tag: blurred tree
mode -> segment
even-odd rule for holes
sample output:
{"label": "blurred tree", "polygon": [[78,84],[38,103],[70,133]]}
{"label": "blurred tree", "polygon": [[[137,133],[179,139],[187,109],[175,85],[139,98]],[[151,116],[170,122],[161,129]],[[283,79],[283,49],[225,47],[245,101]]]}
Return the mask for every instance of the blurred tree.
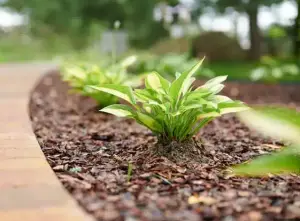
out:
{"label": "blurred tree", "polygon": [[[149,1],[135,0],[95,0],[91,1],[83,0],[53,0],[49,1],[33,0],[5,0],[0,2],[0,6],[7,7],[26,16],[30,25],[30,31],[36,35],[49,36],[50,33],[54,33],[57,35],[66,35],[71,36],[71,40],[75,42],[75,44],[80,46],[86,42],[84,41],[89,34],[90,26],[96,23],[102,24],[109,28],[113,28],[113,23],[118,19],[123,26],[128,29],[130,38],[136,46],[147,46],[168,35],[168,33],[161,23],[153,21],[153,12],[155,5],[163,0],[153,0]],[[165,0],[169,4],[173,5],[178,3],[178,0]],[[83,41],[81,45],[78,41]]]}
{"label": "blurred tree", "polygon": [[295,18],[294,31],[294,53],[295,57],[300,57],[300,0],[296,0],[295,3],[296,1],[297,9],[297,17]]}
{"label": "blurred tree", "polygon": [[277,57],[277,56],[282,54],[282,50],[280,50],[284,44],[284,41],[286,41],[286,37],[288,37],[288,31],[285,29],[288,29],[288,27],[283,26],[279,24],[275,23],[276,24],[272,24],[268,29],[266,34],[265,35],[265,40],[268,46],[269,51],[268,51],[272,56]]}
{"label": "blurred tree", "polygon": [[165,28],[162,22],[158,22],[154,21],[154,17],[153,15],[155,7],[158,1],[154,0],[150,1],[132,0],[125,0],[124,6],[125,6],[127,16],[127,20],[124,24],[129,33],[129,37],[132,44],[136,47],[140,48],[144,48],[148,47],[156,42],[162,38],[168,36],[169,32]]}
{"label": "blurred tree", "polygon": [[250,40],[251,44],[249,54],[249,58],[253,60],[258,60],[261,55],[261,35],[260,30],[258,24],[258,14],[260,6],[270,6],[273,4],[279,4],[285,0],[197,0],[200,6],[208,7],[207,6],[211,7],[220,12],[225,12],[228,8],[232,8],[237,11],[242,13],[246,13],[249,19]]}

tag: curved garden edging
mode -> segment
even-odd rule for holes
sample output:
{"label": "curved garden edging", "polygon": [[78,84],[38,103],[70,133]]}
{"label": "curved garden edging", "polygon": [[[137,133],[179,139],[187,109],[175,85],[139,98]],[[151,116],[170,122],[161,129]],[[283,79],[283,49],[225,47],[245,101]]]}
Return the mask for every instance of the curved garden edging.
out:
{"label": "curved garden edging", "polygon": [[45,64],[10,64],[8,65],[0,65],[0,105],[1,109],[0,122],[0,138],[1,142],[0,155],[0,189],[1,193],[0,202],[0,220],[11,221],[25,220],[29,221],[44,220],[42,221],[63,220],[82,221],[91,219],[76,203],[74,199],[68,194],[61,184],[48,164],[32,130],[28,112],[29,94],[40,75],[53,67],[53,65]]}

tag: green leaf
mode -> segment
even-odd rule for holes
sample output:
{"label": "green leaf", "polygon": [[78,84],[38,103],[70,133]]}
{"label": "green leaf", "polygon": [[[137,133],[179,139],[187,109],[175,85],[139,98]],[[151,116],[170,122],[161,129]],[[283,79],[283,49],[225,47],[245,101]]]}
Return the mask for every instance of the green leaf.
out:
{"label": "green leaf", "polygon": [[83,80],[86,76],[86,74],[83,69],[80,68],[75,66],[76,67],[68,67],[64,68],[63,75],[67,78],[73,77]]}
{"label": "green leaf", "polygon": [[152,74],[148,74],[145,80],[145,85],[147,89],[150,89],[157,90],[161,88],[162,88],[162,87],[159,77],[154,73],[150,73]]}
{"label": "green leaf", "polygon": [[189,71],[185,72],[182,74],[181,74],[179,78],[174,81],[171,85],[170,90],[170,96],[175,100],[177,100],[183,91],[183,89],[187,86],[185,85],[190,83],[190,77],[192,77],[200,67],[202,64],[204,60],[203,58],[201,61],[197,64]]}
{"label": "green leaf", "polygon": [[223,84],[219,84],[215,85],[209,88],[209,90],[210,90],[212,94],[217,94],[223,90],[224,86]]}
{"label": "green leaf", "polygon": [[157,132],[162,132],[162,128],[160,124],[153,118],[148,115],[141,113],[142,112],[137,112],[137,118],[140,122],[151,130]]}
{"label": "green leaf", "polygon": [[225,80],[226,82],[226,80],[228,76],[220,76],[216,77],[206,82],[204,85],[206,88],[212,87],[219,84],[223,83]]}
{"label": "green leaf", "polygon": [[177,80],[181,75],[181,73],[180,72],[176,72],[175,75],[175,79]]}
{"label": "green leaf", "polygon": [[156,72],[154,72],[157,77],[159,78],[160,82],[160,83],[162,87],[165,91],[166,92],[168,92],[169,89],[171,84],[170,83],[169,81],[164,78],[159,74]]}
{"label": "green leaf", "polygon": [[217,112],[213,111],[205,113],[203,113],[199,114],[197,117],[198,120],[206,118],[217,117],[221,116],[221,114]]}
{"label": "green leaf", "polygon": [[181,107],[178,113],[175,113],[177,114],[173,116],[175,116],[180,114],[188,110],[195,109],[199,109],[203,107],[203,104],[199,103],[201,104],[197,103],[193,103],[195,104],[192,104]]}
{"label": "green leaf", "polygon": [[223,83],[222,85],[221,83],[225,81],[227,78],[227,76],[220,76],[215,78],[214,78],[210,80],[203,85],[197,88],[195,91],[201,90],[205,89],[210,91],[212,94],[216,94],[220,92],[224,87]]}
{"label": "green leaf", "polygon": [[182,91],[183,94],[185,94],[189,91],[191,91],[191,87],[194,82],[196,79],[197,78],[191,77],[184,86],[183,90]]}
{"label": "green leaf", "polygon": [[193,91],[186,94],[185,99],[186,97],[186,102],[188,103],[193,101],[196,100],[201,99],[199,98],[204,98],[212,94],[208,89],[200,89],[202,90]]}
{"label": "green leaf", "polygon": [[218,104],[218,108],[220,111],[221,115],[229,113],[233,113],[238,112],[249,110],[249,107],[243,103],[239,101],[233,101],[231,102],[220,103]]}
{"label": "green leaf", "polygon": [[159,103],[160,102],[158,98],[155,93],[155,91],[153,91],[150,89],[135,89],[134,92],[135,96],[137,97],[139,101],[143,102],[147,102],[152,101]]}
{"label": "green leaf", "polygon": [[118,104],[114,104],[106,107],[100,110],[102,112],[104,112],[112,114],[119,117],[130,117],[135,115],[135,111],[130,107],[125,105]]}
{"label": "green leaf", "polygon": [[218,103],[233,102],[233,100],[226,96],[220,95],[216,95],[212,97],[212,100],[216,102],[217,103]]}
{"label": "green leaf", "polygon": [[300,173],[300,161],[299,148],[289,147],[282,151],[268,155],[259,157],[253,160],[248,163],[239,165],[232,168],[231,169],[234,175],[251,176],[261,176],[271,174],[294,173]]}
{"label": "green leaf", "polygon": [[137,57],[133,55],[134,56],[130,56],[126,58],[122,61],[121,62],[120,66],[124,68],[127,68],[132,65],[137,61]]}
{"label": "green leaf", "polygon": [[127,101],[132,104],[136,104],[136,102],[134,97],[133,92],[131,88],[127,86],[118,85],[110,84],[105,84],[107,85],[95,86],[89,86],[89,87],[94,89],[97,90],[111,94]]}
{"label": "green leaf", "polygon": [[239,114],[240,119],[250,127],[256,130],[266,136],[272,137],[276,139],[283,139],[287,141],[292,142],[296,144],[300,144],[300,113],[295,110],[283,108],[273,107],[263,107],[259,108],[245,112]]}

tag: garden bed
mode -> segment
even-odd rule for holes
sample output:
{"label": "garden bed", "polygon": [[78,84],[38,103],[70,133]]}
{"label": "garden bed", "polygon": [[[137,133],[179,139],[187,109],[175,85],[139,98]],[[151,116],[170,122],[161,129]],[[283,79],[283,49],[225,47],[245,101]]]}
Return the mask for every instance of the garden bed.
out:
{"label": "garden bed", "polygon": [[[31,94],[30,113],[35,133],[49,163],[58,177],[67,189],[86,210],[99,220],[179,220],[272,220],[293,219],[300,218],[300,177],[293,175],[262,178],[242,178],[230,177],[223,171],[229,166],[246,161],[256,156],[281,147],[282,143],[262,138],[239,122],[234,115],[227,115],[215,120],[204,128],[196,137],[201,140],[203,147],[203,155],[208,161],[200,164],[195,162],[183,163],[174,163],[162,157],[156,155],[152,150],[155,145],[156,139],[151,132],[130,120],[122,119],[95,111],[95,103],[87,98],[69,94],[67,85],[60,80],[58,73],[50,73],[44,77]],[[300,85],[276,85],[228,83],[224,93],[251,104],[273,103],[296,107],[300,107]],[[127,169],[132,166],[132,172]]]}

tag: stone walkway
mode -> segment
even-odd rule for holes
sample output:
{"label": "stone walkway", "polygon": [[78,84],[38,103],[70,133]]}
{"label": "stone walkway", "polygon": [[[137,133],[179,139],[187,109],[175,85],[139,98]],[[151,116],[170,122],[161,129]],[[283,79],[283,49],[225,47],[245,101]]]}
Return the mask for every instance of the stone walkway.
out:
{"label": "stone walkway", "polygon": [[67,193],[58,180],[47,162],[33,133],[30,120],[28,114],[28,104],[30,91],[41,75],[47,71],[54,68],[54,65],[38,64],[0,64],[0,167],[0,221],[18,221],[22,220],[31,221],[75,221],[92,220],[76,203],[71,196]]}

